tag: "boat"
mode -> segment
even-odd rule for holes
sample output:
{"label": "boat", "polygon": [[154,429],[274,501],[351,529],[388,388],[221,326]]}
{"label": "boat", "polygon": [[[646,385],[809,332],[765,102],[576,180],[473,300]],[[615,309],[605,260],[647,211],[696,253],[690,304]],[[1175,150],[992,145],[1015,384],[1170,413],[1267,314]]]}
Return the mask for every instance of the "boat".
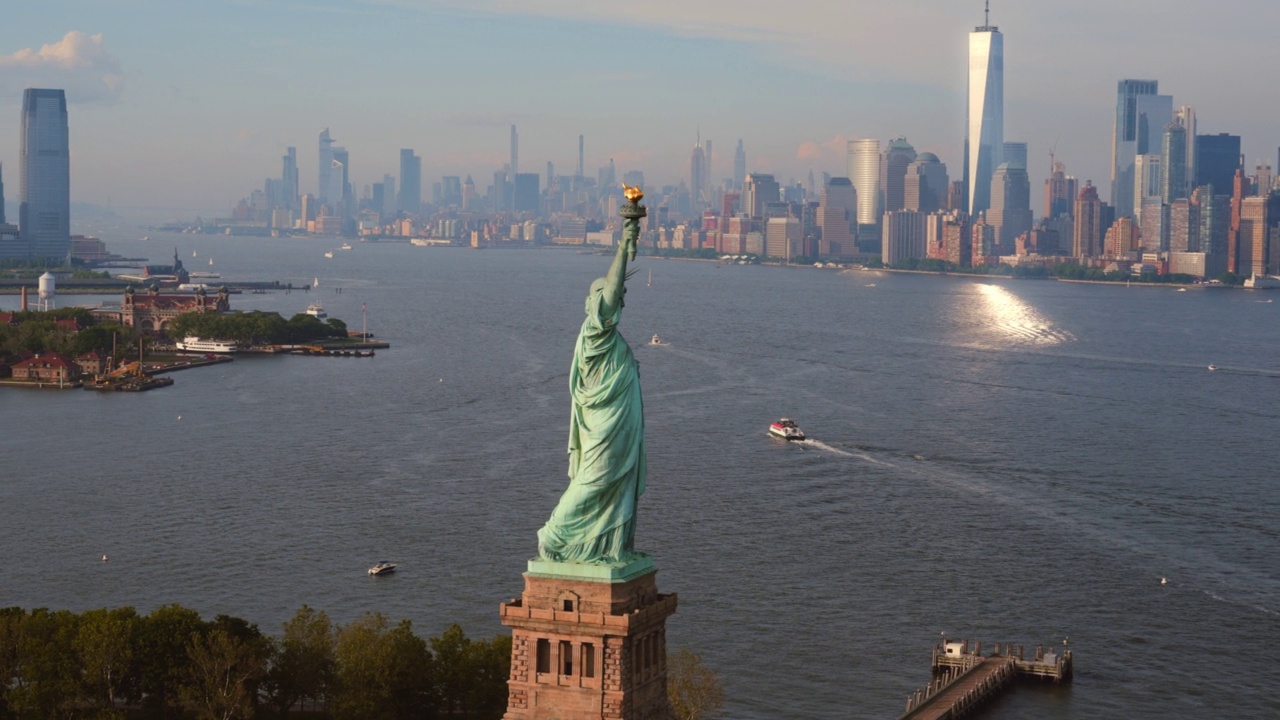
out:
{"label": "boat", "polygon": [[214,262],[212,258],[209,258],[208,263],[210,266],[214,265]]}
{"label": "boat", "polygon": [[189,277],[194,278],[219,278],[222,276],[220,274],[215,272],[210,272],[198,271],[189,273]]}
{"label": "boat", "polygon": [[367,571],[370,576],[379,576],[392,574],[396,571],[397,565],[386,561],[380,561]]}
{"label": "boat", "polygon": [[150,241],[150,237],[149,236],[145,236],[141,239],[145,242],[146,241]]}
{"label": "boat", "polygon": [[787,418],[782,418],[770,425],[769,432],[772,435],[787,440],[805,440],[805,435],[795,422]]}
{"label": "boat", "polygon": [[653,283],[653,278],[652,271],[650,268],[649,272],[647,284],[648,287],[652,287]]}
{"label": "boat", "polygon": [[352,245],[344,242],[340,247],[341,250],[350,250],[352,249]]}
{"label": "boat", "polygon": [[319,303],[313,303],[307,307],[305,313],[315,317],[321,321],[327,320],[328,316],[324,308]]}
{"label": "boat", "polygon": [[313,279],[312,288],[318,288],[319,284],[318,277],[317,277]]}
{"label": "boat", "polygon": [[197,251],[193,250],[192,256],[193,258],[198,257],[198,255]]}
{"label": "boat", "polygon": [[1218,370],[1218,366],[1215,364],[1211,364],[1206,367],[1210,371],[1214,371]]}
{"label": "boat", "polygon": [[333,251],[327,251],[323,254],[325,258],[331,259],[335,256],[334,255]]}
{"label": "boat", "polygon": [[660,336],[658,334],[654,334],[651,340],[651,345],[661,345],[662,343]]}
{"label": "boat", "polygon": [[237,346],[234,341],[211,340],[202,339],[196,336],[188,336],[182,340],[174,343],[178,351],[206,353],[237,353]]}

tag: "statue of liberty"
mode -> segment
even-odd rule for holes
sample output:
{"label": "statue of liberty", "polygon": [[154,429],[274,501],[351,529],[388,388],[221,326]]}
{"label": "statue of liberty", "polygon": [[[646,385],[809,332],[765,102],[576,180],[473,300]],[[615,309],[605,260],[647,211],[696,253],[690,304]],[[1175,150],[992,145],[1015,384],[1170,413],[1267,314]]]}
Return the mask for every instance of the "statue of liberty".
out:
{"label": "statue of liberty", "polygon": [[646,210],[637,203],[643,196],[639,189],[623,186],[629,203],[620,210],[625,219],[623,236],[607,275],[592,282],[585,304],[586,316],[577,339],[569,378],[572,404],[568,447],[570,483],[545,526],[538,533],[539,555],[545,560],[560,562],[610,563],[627,562],[635,555],[634,542],[637,501],[645,488],[646,464],[643,409],[637,362],[617,327],[625,301],[628,260],[634,261],[640,221]]}

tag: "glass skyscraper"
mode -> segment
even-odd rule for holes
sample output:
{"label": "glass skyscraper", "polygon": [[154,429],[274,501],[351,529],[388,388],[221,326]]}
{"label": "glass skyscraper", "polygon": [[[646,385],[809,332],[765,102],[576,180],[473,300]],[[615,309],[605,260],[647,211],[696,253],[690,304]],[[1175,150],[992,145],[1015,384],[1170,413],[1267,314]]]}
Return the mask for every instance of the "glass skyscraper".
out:
{"label": "glass skyscraper", "polygon": [[1135,216],[1134,189],[1135,185],[1134,164],[1136,155],[1160,153],[1164,129],[1173,119],[1172,96],[1158,95],[1158,81],[1126,79],[1118,82],[1116,116],[1113,138],[1111,203],[1116,217]]}
{"label": "glass skyscraper", "polygon": [[983,26],[976,27],[969,37],[969,54],[967,128],[965,143],[964,180],[970,216],[989,208],[991,182],[995,169],[1001,164],[1004,141],[1003,136],[1003,38],[997,27],[989,25],[989,17]]}
{"label": "glass skyscraper", "polygon": [[412,149],[400,149],[400,191],[398,209],[410,215],[417,215],[421,210],[422,201],[421,184],[421,157],[416,155]]}
{"label": "glass skyscraper", "polygon": [[65,92],[60,89],[41,89],[27,88],[23,96],[20,162],[21,181],[19,214],[20,236],[34,258],[67,259],[70,251],[69,194],[69,132]]}

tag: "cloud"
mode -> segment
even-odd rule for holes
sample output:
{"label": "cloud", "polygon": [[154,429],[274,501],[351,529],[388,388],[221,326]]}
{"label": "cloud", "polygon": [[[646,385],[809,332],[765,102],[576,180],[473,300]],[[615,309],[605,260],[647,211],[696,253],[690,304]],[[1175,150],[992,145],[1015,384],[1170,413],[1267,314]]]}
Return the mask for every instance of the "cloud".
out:
{"label": "cloud", "polygon": [[23,49],[9,55],[0,56],[0,95],[13,96],[30,87],[64,88],[69,102],[111,102],[119,98],[124,86],[124,76],[119,60],[105,49],[102,34],[90,35],[80,31],[70,31],[59,42],[43,45],[39,50]]}
{"label": "cloud", "polygon": [[849,138],[842,134],[838,134],[829,140],[825,141],[806,140],[798,146],[795,155],[796,160],[808,161],[811,165],[817,162],[834,162],[838,163],[846,157]]}

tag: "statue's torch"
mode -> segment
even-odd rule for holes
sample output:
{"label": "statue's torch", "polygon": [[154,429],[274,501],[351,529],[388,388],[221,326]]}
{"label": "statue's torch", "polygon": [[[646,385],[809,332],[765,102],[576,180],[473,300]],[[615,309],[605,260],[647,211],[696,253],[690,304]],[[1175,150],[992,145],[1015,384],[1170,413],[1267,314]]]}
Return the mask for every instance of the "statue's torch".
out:
{"label": "statue's torch", "polygon": [[624,218],[623,241],[627,247],[629,261],[634,261],[636,257],[639,232],[639,220],[647,215],[646,208],[638,202],[645,196],[638,186],[628,186],[624,184],[624,195],[628,202],[621,207],[619,213]]}

